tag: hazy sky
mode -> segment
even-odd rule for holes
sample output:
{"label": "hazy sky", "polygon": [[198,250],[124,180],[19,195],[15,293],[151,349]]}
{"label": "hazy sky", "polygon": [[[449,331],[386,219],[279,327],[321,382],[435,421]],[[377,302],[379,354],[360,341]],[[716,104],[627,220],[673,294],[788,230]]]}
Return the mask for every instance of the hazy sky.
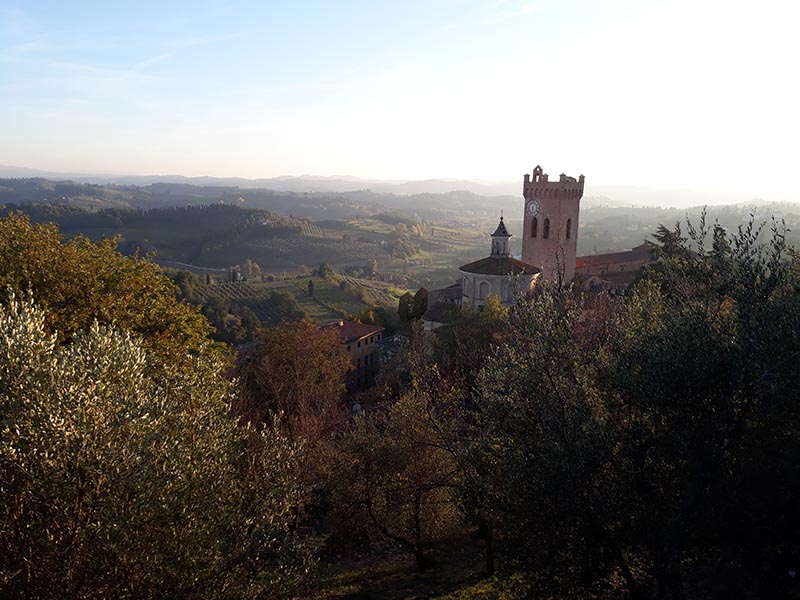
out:
{"label": "hazy sky", "polygon": [[370,178],[417,179],[440,177],[517,180],[539,162],[551,173],[585,174],[590,182],[750,191],[756,194],[800,189],[795,177],[800,137],[800,2],[793,0],[461,0],[228,2],[0,1],[0,164],[63,171],[265,177],[287,174],[347,174]]}

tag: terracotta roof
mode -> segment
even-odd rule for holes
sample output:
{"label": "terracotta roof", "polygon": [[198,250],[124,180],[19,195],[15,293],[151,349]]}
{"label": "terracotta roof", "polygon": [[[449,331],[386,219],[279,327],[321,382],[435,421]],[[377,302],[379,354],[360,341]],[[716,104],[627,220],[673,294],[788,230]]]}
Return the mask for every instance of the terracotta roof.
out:
{"label": "terracotta roof", "polygon": [[462,297],[462,283],[456,283],[440,290],[440,298],[457,299]]}
{"label": "terracotta roof", "polygon": [[346,342],[351,342],[376,333],[382,332],[385,328],[377,326],[364,324],[341,320],[337,320],[321,325],[319,329],[335,328],[341,341]]}
{"label": "terracotta roof", "polygon": [[627,251],[594,255],[581,256],[576,258],[576,266],[579,268],[589,266],[603,265],[612,263],[627,262],[639,260],[655,260],[652,251],[653,247],[652,244],[645,243],[632,249]]}
{"label": "terracotta roof", "polygon": [[604,274],[599,277],[618,287],[627,287],[632,284],[641,273],[641,270],[630,270],[632,271],[619,272]]}
{"label": "terracotta roof", "polygon": [[535,274],[540,272],[540,269],[516,259],[508,257],[504,257],[490,256],[459,267],[460,271],[477,274],[505,276],[508,275]]}

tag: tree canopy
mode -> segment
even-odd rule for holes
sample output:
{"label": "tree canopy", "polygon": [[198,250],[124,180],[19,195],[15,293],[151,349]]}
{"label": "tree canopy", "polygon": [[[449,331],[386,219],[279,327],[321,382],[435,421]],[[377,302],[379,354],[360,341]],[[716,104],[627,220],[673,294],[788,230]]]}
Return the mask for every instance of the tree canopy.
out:
{"label": "tree canopy", "polygon": [[311,558],[293,532],[293,519],[303,494],[295,473],[297,447],[271,428],[259,432],[240,426],[230,415],[231,383],[217,376],[219,364],[211,358],[197,355],[180,371],[165,375],[165,370],[152,369],[152,362],[161,360],[145,347],[140,337],[95,323],[86,330],[73,331],[69,343],[58,344],[59,332],[49,331],[47,311],[13,296],[0,309],[0,583],[2,597],[74,598],[105,597],[161,598],[168,597],[247,598],[282,596],[300,583]]}
{"label": "tree canopy", "polygon": [[[543,582],[559,582],[561,594],[594,596],[611,593],[618,577],[631,598],[685,598],[687,588],[702,589],[702,597],[742,597],[743,590],[784,598],[793,587],[789,565],[798,552],[798,524],[788,490],[800,486],[800,471],[790,457],[800,449],[795,432],[800,422],[795,390],[800,383],[800,296],[797,277],[787,267],[782,229],[776,224],[769,244],[759,245],[759,228],[751,222],[731,237],[722,228],[689,227],[689,237],[663,229],[658,261],[624,297],[592,300],[545,286],[532,302],[520,302],[512,315],[509,335],[490,357],[478,380],[480,427],[475,440],[482,460],[496,471],[486,484],[493,501],[493,526],[502,531],[506,558]],[[712,251],[705,252],[706,235],[713,234]]]}
{"label": "tree canopy", "polygon": [[94,321],[141,334],[145,346],[159,355],[169,359],[177,368],[188,356],[212,352],[221,356],[220,347],[209,344],[207,337],[212,331],[211,326],[195,307],[177,300],[177,288],[156,264],[144,258],[124,256],[116,251],[117,238],[108,238],[95,242],[81,236],[66,240],[54,224],[33,224],[23,214],[15,213],[0,219],[0,301],[7,301],[10,293],[23,294],[30,291],[37,304],[47,309],[45,314],[47,330],[58,333],[60,342],[66,340],[79,330],[89,328]]}

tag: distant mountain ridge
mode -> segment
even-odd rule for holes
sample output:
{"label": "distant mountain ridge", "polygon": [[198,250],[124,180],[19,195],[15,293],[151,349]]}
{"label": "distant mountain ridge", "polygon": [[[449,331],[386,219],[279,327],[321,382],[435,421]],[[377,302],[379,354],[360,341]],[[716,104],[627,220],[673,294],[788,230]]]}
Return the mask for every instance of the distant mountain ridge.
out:
{"label": "distant mountain ridge", "polygon": [[70,180],[75,182],[108,185],[130,185],[145,186],[155,183],[165,183],[188,184],[200,186],[237,187],[244,189],[269,189],[277,191],[302,193],[307,192],[344,192],[367,190],[379,193],[389,193],[409,195],[424,193],[444,193],[456,191],[467,191],[484,196],[521,195],[521,183],[503,182],[486,182],[474,180],[436,179],[417,181],[364,179],[348,175],[319,176],[315,175],[285,176],[251,179],[236,177],[214,177],[208,176],[188,177],[180,175],[111,175],[51,172],[21,167],[0,165],[0,178],[41,178],[51,180]]}
{"label": "distant mountain ridge", "polygon": [[496,217],[502,210],[509,214],[520,208],[521,199],[514,196],[484,196],[468,191],[455,191],[440,193],[401,194],[360,190],[344,192],[298,192],[259,188],[245,188],[234,186],[208,185],[204,186],[186,182],[176,183],[157,182],[146,185],[77,182],[69,179],[52,180],[39,177],[0,178],[0,206],[12,206],[26,204],[53,204],[62,206],[64,210],[143,209],[220,204],[226,204],[272,211],[282,214],[311,218],[316,220],[351,219],[373,214],[399,211],[414,219],[464,218],[471,219],[490,214]]}
{"label": "distant mountain ridge", "polygon": [[[267,190],[290,193],[350,193],[368,191],[377,194],[392,194],[400,196],[410,196],[424,194],[446,194],[456,192],[468,192],[485,197],[508,197],[521,198],[522,186],[522,174],[518,182],[491,182],[478,180],[432,179],[415,181],[364,179],[349,175],[320,176],[316,175],[285,176],[251,179],[236,177],[188,177],[180,175],[123,175],[50,172],[22,167],[0,165],[0,178],[34,178],[90,184],[145,187],[156,183],[192,185],[202,187],[224,187],[245,190]],[[599,205],[616,206],[653,206],[687,208],[695,206],[731,204],[795,203],[800,202],[800,195],[787,193],[765,194],[758,198],[743,192],[716,192],[683,188],[657,188],[629,185],[594,185],[589,177],[582,205],[586,207]]]}

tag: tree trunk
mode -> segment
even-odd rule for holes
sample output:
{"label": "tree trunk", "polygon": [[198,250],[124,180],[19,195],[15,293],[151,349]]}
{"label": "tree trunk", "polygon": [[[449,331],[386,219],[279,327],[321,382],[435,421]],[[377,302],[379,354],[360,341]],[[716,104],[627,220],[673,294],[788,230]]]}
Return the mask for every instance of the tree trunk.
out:
{"label": "tree trunk", "polygon": [[615,545],[613,549],[615,560],[626,582],[626,586],[628,590],[631,600],[645,600],[645,596],[625,559],[621,549],[618,545]]}
{"label": "tree trunk", "polygon": [[685,595],[681,572],[680,571],[680,553],[672,551],[668,548],[661,551],[658,555],[654,556],[654,567],[655,575],[658,585],[658,600],[665,600],[669,597],[672,600],[685,600]]}
{"label": "tree trunk", "polygon": [[415,546],[413,553],[418,567],[422,572],[423,571],[432,567],[436,564],[432,559],[425,555],[424,551],[421,545]]}
{"label": "tree trunk", "polygon": [[686,596],[685,595],[679,561],[674,560],[670,562],[667,572],[668,582],[672,600],[685,600]]}
{"label": "tree trunk", "polygon": [[479,520],[478,537],[484,541],[484,558],[486,575],[490,577],[494,575],[495,571],[494,549],[493,542],[493,533],[490,527],[484,518],[480,516]]}
{"label": "tree trunk", "polygon": [[431,567],[436,563],[424,554],[420,536],[417,536],[413,542],[401,536],[391,533],[377,518],[372,508],[371,502],[367,501],[365,504],[370,519],[382,535],[399,544],[403,547],[412,552],[419,569],[424,570]]}
{"label": "tree trunk", "polygon": [[422,491],[416,490],[414,497],[413,530],[415,535],[414,542],[414,555],[419,569],[424,570],[433,566],[434,562],[424,554],[422,542],[421,514],[422,510]]}

